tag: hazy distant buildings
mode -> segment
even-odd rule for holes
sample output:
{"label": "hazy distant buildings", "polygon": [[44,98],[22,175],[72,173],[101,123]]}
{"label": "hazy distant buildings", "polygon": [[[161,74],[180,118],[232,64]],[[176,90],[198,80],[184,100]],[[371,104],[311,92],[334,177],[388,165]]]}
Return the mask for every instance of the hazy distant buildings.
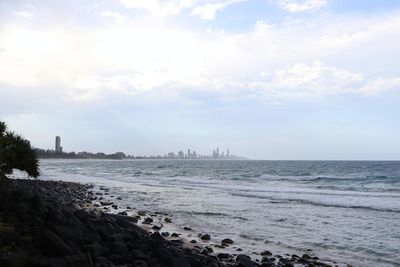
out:
{"label": "hazy distant buildings", "polygon": [[55,139],[55,152],[58,153],[62,153],[61,140],[60,136],[56,136]]}
{"label": "hazy distant buildings", "polygon": [[194,150],[191,150],[189,147],[186,154],[182,151],[177,152],[177,154],[172,153],[174,152],[168,152],[170,153],[164,155],[162,158],[173,159],[243,159],[243,157],[239,157],[231,154],[229,149],[226,150],[226,152],[221,150],[217,148],[213,150],[211,155],[207,155],[199,154]]}

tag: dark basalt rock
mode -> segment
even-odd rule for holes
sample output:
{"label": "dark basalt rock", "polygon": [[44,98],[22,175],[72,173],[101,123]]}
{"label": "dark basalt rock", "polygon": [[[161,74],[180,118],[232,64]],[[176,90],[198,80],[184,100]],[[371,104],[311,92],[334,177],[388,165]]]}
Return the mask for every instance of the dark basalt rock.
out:
{"label": "dark basalt rock", "polygon": [[211,239],[210,235],[209,234],[205,234],[201,236],[201,239],[207,241]]}
{"label": "dark basalt rock", "polygon": [[145,224],[150,224],[154,221],[153,220],[151,217],[147,217],[147,219],[146,217],[142,223]]}
{"label": "dark basalt rock", "polygon": [[145,216],[146,214],[146,212],[141,210],[140,210],[137,212],[139,216]]}
{"label": "dark basalt rock", "polygon": [[44,255],[51,256],[56,256],[69,255],[73,253],[73,252],[72,248],[63,241],[60,237],[50,230],[48,229],[44,229],[41,242],[40,249]]}
{"label": "dark basalt rock", "polygon": [[161,234],[163,237],[167,237],[171,234],[168,232],[163,232]]}
{"label": "dark basalt rock", "polygon": [[272,256],[272,253],[270,251],[266,250],[265,250],[259,254],[262,256]]}
{"label": "dark basalt rock", "polygon": [[236,257],[236,261],[238,265],[238,267],[255,267],[258,265],[254,262],[253,262],[249,256],[244,254],[240,254]]}
{"label": "dark basalt rock", "polygon": [[224,239],[220,242],[223,244],[228,244],[229,245],[234,243],[235,242],[231,239],[227,238],[225,239]]}

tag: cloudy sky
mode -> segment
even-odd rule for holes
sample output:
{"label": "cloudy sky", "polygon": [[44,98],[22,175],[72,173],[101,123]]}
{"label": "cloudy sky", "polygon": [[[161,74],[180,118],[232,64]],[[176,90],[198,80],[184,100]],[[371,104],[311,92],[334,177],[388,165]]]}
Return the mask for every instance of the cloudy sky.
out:
{"label": "cloudy sky", "polygon": [[229,148],[232,152],[255,159],[400,159],[400,1],[393,0],[133,0],[1,0],[0,5],[0,119],[6,121],[10,128],[26,137],[37,147],[52,149],[55,135],[60,135],[65,151],[124,152],[136,155],[160,154],[191,148],[201,153],[210,153],[214,147]]}

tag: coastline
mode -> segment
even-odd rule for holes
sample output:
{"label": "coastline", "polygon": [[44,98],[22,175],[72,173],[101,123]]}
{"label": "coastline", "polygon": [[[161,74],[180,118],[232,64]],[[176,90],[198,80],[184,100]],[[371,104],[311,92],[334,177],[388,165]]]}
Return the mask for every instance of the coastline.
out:
{"label": "coastline", "polygon": [[273,255],[267,250],[251,257],[241,254],[240,246],[228,237],[219,244],[210,243],[208,233],[197,233],[189,228],[179,229],[170,219],[167,214],[139,211],[132,207],[119,207],[112,202],[113,196],[108,195],[108,188],[82,184],[58,181],[0,179],[0,266],[247,266],[335,266],[308,255]]}

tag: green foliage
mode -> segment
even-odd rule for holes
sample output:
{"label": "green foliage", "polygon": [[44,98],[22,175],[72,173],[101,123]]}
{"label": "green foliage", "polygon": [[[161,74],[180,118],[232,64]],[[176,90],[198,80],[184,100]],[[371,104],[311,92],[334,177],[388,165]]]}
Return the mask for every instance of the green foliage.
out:
{"label": "green foliage", "polygon": [[13,169],[16,169],[27,172],[29,176],[36,177],[39,175],[38,161],[35,154],[34,150],[31,146],[30,142],[24,139],[20,136],[8,131],[5,123],[0,121],[0,174],[11,174]]}

